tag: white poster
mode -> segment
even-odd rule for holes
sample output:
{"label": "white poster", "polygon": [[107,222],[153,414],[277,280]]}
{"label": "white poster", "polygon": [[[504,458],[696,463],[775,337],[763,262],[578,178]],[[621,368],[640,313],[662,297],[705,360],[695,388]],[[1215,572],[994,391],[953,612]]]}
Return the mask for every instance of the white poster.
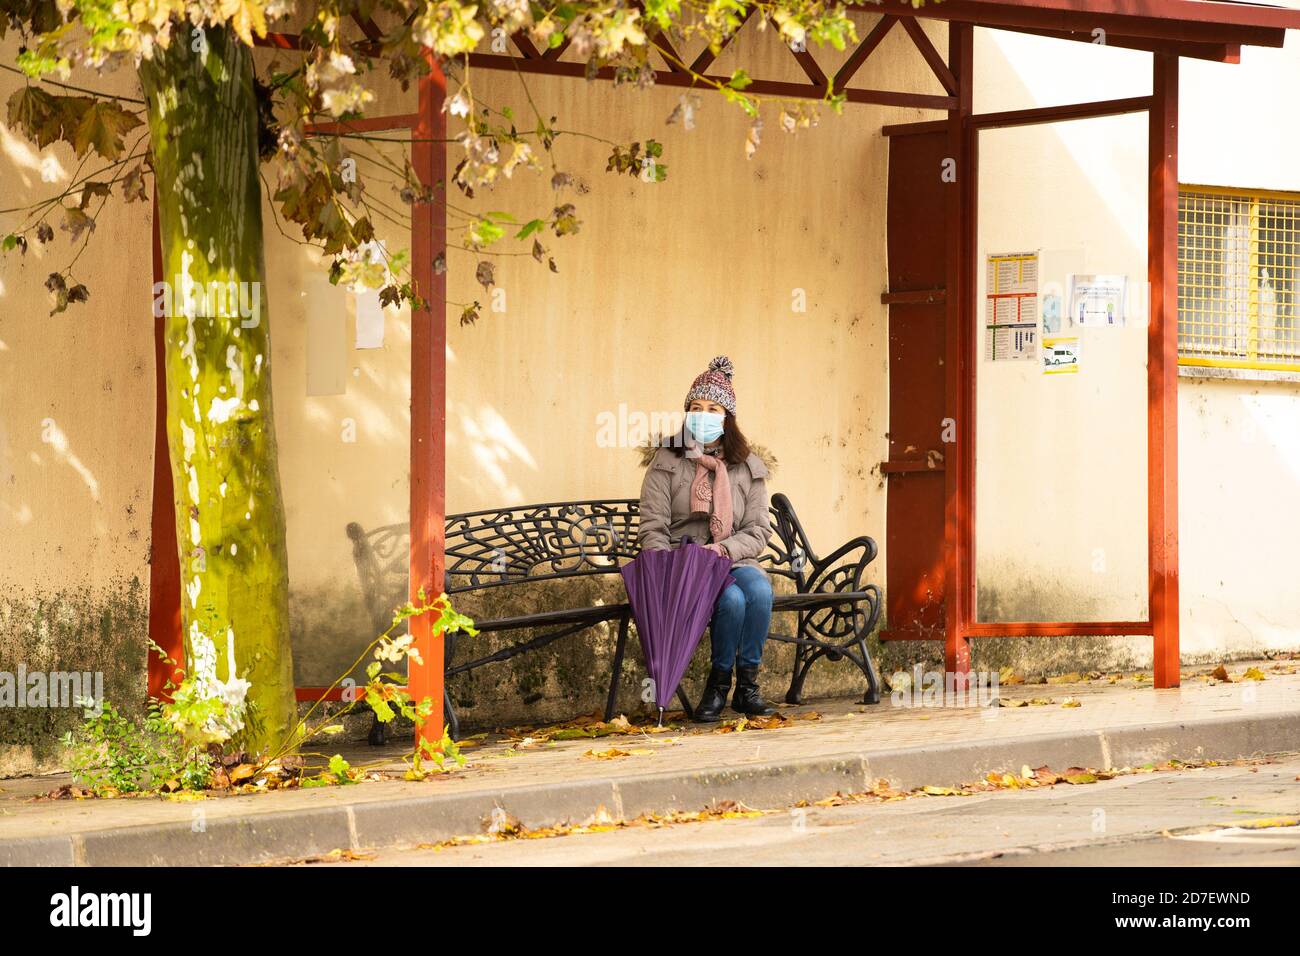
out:
{"label": "white poster", "polygon": [[384,310],[377,290],[366,290],[355,293],[355,348],[360,349],[375,349],[383,347],[385,329]]}
{"label": "white poster", "polygon": [[1068,315],[1072,324],[1081,327],[1121,326],[1125,324],[1124,307],[1126,292],[1126,276],[1119,274],[1071,274],[1069,278]]}

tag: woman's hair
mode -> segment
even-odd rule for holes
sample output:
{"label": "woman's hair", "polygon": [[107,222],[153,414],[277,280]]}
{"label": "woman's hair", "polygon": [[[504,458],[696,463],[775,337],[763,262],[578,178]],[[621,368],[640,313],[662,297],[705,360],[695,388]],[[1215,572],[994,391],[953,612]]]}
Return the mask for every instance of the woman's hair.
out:
{"label": "woman's hair", "polygon": [[[750,444],[738,425],[735,417],[732,413],[724,411],[724,419],[722,441],[722,456],[728,464],[741,464],[747,460],[752,450]],[[683,423],[682,431],[667,443],[679,457],[684,455],[686,447],[685,433],[686,427]]]}

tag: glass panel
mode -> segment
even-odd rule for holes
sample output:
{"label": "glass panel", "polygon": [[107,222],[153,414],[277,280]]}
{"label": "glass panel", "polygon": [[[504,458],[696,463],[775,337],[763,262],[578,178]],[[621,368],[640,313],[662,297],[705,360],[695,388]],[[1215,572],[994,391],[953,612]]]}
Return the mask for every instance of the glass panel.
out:
{"label": "glass panel", "polygon": [[[1146,397],[1147,275],[1146,115],[1141,114],[982,132],[979,141],[980,191],[977,282],[976,567],[977,621],[1141,621],[1147,618],[1147,524]],[[1022,295],[1014,317],[1002,297],[993,300],[1004,328],[987,329],[988,257],[1026,255],[1017,269],[1037,268],[1037,282],[1015,286],[1002,271],[997,272],[1000,296]],[[1107,290],[1122,280],[1124,294]],[[1028,357],[1016,358],[1018,344]]]}

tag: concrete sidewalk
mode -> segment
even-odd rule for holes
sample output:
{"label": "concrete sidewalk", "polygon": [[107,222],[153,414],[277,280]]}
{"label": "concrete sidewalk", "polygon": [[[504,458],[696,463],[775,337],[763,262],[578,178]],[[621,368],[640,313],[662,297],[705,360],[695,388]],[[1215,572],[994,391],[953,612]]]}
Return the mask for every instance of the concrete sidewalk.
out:
{"label": "concrete sidewalk", "polygon": [[[0,781],[0,865],[188,865],[253,863],[320,855],[333,850],[429,843],[480,832],[497,807],[531,828],[584,820],[602,807],[616,818],[632,818],[648,811],[697,810],[723,799],[765,809],[867,789],[882,777],[897,788],[968,783],[987,773],[1046,765],[1055,769],[1136,767],[1173,758],[1222,760],[1300,750],[1300,680],[1295,662],[1258,663],[1267,680],[1222,684],[1185,672],[1183,687],[1159,691],[1133,680],[1000,687],[1003,702],[1045,700],[1053,702],[991,708],[899,707],[887,699],[872,708],[840,699],[781,710],[796,719],[785,727],[728,734],[686,724],[680,731],[555,741],[501,738],[467,750],[467,767],[422,781],[380,780],[354,786],[282,791],[181,802],[156,798],[101,800],[33,800],[67,779],[54,777]],[[376,748],[339,747],[354,765],[375,757]],[[380,763],[392,768],[398,748],[378,751]],[[601,760],[585,754],[617,749],[630,755]],[[1248,665],[1228,668],[1236,678]]]}

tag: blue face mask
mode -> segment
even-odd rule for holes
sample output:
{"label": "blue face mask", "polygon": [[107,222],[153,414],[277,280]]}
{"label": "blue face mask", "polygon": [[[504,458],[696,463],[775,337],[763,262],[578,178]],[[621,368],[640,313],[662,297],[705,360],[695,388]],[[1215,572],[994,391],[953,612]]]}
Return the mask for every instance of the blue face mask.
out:
{"label": "blue face mask", "polygon": [[693,411],[686,414],[686,426],[696,440],[706,445],[715,442],[723,433],[724,414],[719,413]]}

